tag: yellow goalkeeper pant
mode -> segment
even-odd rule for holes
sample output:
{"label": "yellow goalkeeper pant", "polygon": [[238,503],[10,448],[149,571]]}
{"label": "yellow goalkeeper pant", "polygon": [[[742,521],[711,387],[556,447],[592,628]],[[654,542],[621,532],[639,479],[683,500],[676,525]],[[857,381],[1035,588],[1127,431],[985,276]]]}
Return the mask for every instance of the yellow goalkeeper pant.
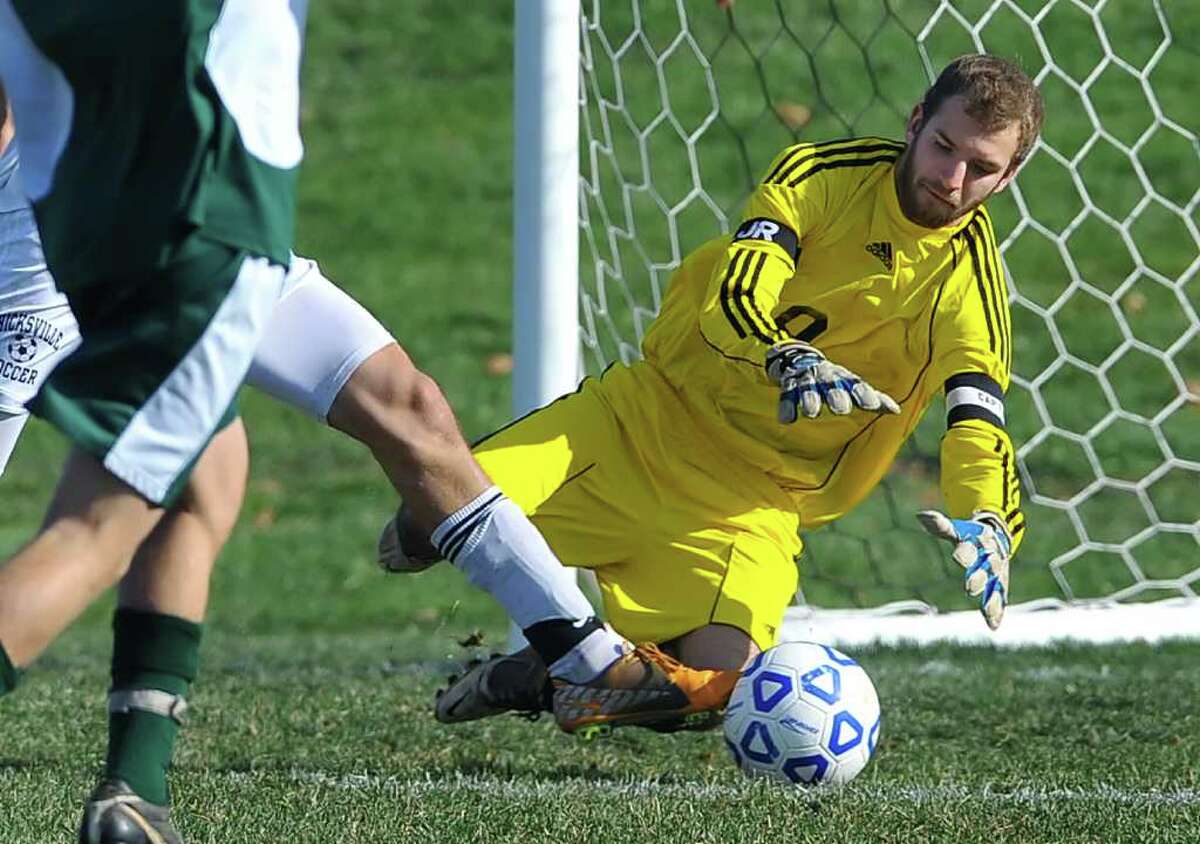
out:
{"label": "yellow goalkeeper pant", "polygon": [[598,580],[608,622],[629,640],[664,642],[711,623],[731,625],[746,632],[762,649],[775,644],[785,607],[791,602],[797,587],[798,519],[793,500],[762,472],[723,456],[720,443],[702,435],[693,425],[673,389],[649,364],[611,367],[601,379],[587,378],[580,389],[517,421],[476,445],[474,454],[495,483],[530,516],[564,564],[593,570]]}

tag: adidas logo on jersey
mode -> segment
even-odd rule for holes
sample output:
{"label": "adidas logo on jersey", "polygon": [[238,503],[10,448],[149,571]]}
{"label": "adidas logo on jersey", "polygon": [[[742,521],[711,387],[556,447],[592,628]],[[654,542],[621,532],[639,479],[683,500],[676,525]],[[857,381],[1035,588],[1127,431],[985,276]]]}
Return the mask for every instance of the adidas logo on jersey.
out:
{"label": "adidas logo on jersey", "polygon": [[893,254],[893,248],[891,243],[886,241],[868,243],[864,249],[882,262],[887,271],[892,272],[894,267]]}

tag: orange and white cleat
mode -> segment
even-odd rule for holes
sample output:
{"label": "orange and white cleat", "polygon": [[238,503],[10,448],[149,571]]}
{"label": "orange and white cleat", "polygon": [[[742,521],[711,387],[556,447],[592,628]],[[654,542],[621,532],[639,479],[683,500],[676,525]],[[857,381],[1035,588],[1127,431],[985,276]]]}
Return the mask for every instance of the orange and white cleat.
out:
{"label": "orange and white cleat", "polygon": [[738,670],[691,669],[650,643],[643,643],[622,657],[597,679],[587,684],[576,684],[554,679],[553,713],[561,730],[589,739],[604,735],[616,727],[635,726],[662,732],[712,729],[720,724],[723,710],[740,675]]}

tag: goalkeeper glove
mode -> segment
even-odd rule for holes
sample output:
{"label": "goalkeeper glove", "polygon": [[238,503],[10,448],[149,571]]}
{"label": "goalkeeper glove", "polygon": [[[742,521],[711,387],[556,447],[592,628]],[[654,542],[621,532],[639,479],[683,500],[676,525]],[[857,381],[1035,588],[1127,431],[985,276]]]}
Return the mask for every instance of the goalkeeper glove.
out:
{"label": "goalkeeper glove", "polygon": [[898,414],[901,408],[889,395],[873,387],[851,371],[828,360],[818,349],[804,342],[792,340],[777,344],[768,350],[765,363],[767,376],[780,387],[779,421],[786,424],[796,421],[799,412],[808,418],[817,418],[823,404],[828,406],[831,412],[838,415],[848,415],[854,408]]}
{"label": "goalkeeper glove", "polygon": [[1008,599],[1011,541],[1003,521],[993,513],[977,512],[969,519],[952,519],[937,510],[918,512],[917,517],[925,529],[934,536],[954,543],[953,559],[965,569],[964,586],[968,596],[979,596],[981,612],[992,631],[999,628]]}

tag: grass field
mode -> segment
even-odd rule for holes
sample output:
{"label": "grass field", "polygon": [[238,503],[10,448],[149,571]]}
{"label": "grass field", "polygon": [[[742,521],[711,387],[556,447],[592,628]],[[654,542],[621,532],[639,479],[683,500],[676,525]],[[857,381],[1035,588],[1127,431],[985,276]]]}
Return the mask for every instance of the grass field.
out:
{"label": "grass field", "polygon": [[[243,403],[254,454],[250,490],[241,522],[216,572],[202,675],[192,694],[193,718],[180,743],[174,782],[181,827],[188,841],[765,841],[1196,841],[1200,827],[1200,644],[1007,651],[946,646],[855,651],[878,685],[885,719],[878,756],[856,784],[839,794],[810,796],[747,782],[732,768],[717,735],[666,737],[626,733],[590,746],[560,735],[548,724],[502,719],[453,730],[437,725],[427,713],[433,690],[466,650],[457,642],[481,633],[486,648],[503,642],[504,618],[445,565],[415,578],[384,578],[371,560],[375,533],[397,503],[365,451],[252,393]],[[306,67],[306,139],[299,246],[387,322],[420,364],[441,381],[472,438],[507,420],[509,384],[498,363],[509,350],[512,12],[508,5],[328,0],[313,4]],[[31,671],[22,690],[0,702],[0,842],[70,841],[79,806],[103,759],[109,603],[96,607]],[[958,607],[957,585],[932,548],[894,530],[930,489],[937,426],[925,430],[892,489],[814,553],[816,595],[840,603],[922,595]],[[12,549],[36,527],[63,450],[57,436],[33,423],[4,479],[0,550]],[[812,19],[796,38],[814,52],[827,96],[857,97],[851,74],[836,69],[873,30],[853,14],[868,4],[812,3]],[[1029,542],[1013,579],[1024,598],[1057,590],[1046,566],[1064,533],[1055,510],[1031,509]],[[1164,107],[1193,132],[1199,127],[1185,94],[1200,25],[1182,5],[1168,4],[1183,45],[1183,70],[1165,60]],[[733,128],[763,139],[743,155],[754,172],[789,135],[758,104],[723,94]],[[910,48],[874,70],[888,101],[857,103],[879,124],[914,95]],[[893,2],[873,55],[891,56],[930,4]],[[735,8],[746,40],[765,44],[774,6],[741,1]],[[907,550],[897,571],[880,570],[880,550],[859,538],[867,521],[888,526],[886,541]],[[1031,380],[1048,363],[1018,316],[1017,369]],[[1145,41],[1146,23],[1122,0],[1107,4],[1105,20]],[[723,15],[696,2],[706,48],[714,49],[729,30]],[[1074,74],[1094,50],[1083,33],[1054,52]],[[729,35],[721,78],[755,79]],[[1146,307],[1127,321],[1152,335],[1179,330]],[[1194,521],[1195,474],[1171,500],[1185,523]],[[1077,481],[1077,469],[1041,458],[1034,468],[1065,484]],[[1060,2],[1054,38],[1077,34],[1075,6]],[[826,112],[814,108],[813,135],[845,134]],[[1048,306],[1062,277],[1046,273],[1046,289],[1028,288],[1030,298]],[[1194,152],[1173,165],[1192,190],[1198,182]],[[1197,445],[1192,422],[1170,436],[1182,454]],[[771,67],[785,67],[794,48],[784,39],[769,50]],[[1159,557],[1195,566],[1195,541]],[[1117,588],[1101,577],[1084,574],[1084,591]],[[832,9],[844,23],[818,44]],[[1103,249],[1112,237],[1100,230],[1082,251]],[[746,170],[730,167],[729,204]],[[653,4],[664,33],[674,8]],[[1090,338],[1088,314],[1068,338]],[[1195,281],[1178,289],[1195,306]],[[1189,261],[1187,239],[1170,260]],[[447,220],[465,235],[447,239]],[[708,236],[699,221],[687,236]],[[1057,188],[1038,201],[1058,202]]]}
{"label": "grass field", "polygon": [[[830,841],[1193,842],[1200,814],[1197,646],[1062,649],[1005,653],[985,649],[865,650],[856,655],[873,676],[886,709],[881,745],[866,772],[844,792],[814,796],[748,781],[735,771],[715,735],[664,737],[629,732],[589,745],[560,734],[549,724],[506,718],[453,729],[437,725],[427,713],[432,692],[457,650],[446,629],[303,633],[282,625],[278,633],[244,637],[216,631],[208,644],[205,676],[194,692],[194,719],[181,744],[174,780],[182,828],[189,841],[623,841],[690,842]],[[100,758],[104,650],[98,638],[75,637],[44,662],[23,693],[5,702],[0,780],[0,828],[6,842],[64,842]]]}

